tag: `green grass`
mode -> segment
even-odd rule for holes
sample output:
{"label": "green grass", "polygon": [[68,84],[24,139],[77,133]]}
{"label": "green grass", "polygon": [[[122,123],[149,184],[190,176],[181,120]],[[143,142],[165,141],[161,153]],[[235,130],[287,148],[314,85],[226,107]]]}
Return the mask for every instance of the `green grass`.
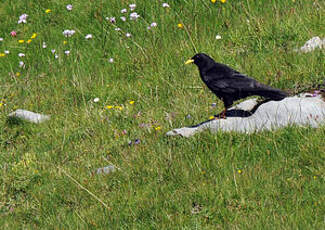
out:
{"label": "green grass", "polygon": [[[217,60],[272,86],[295,91],[322,82],[325,76],[324,51],[320,50],[305,54],[292,51],[314,36],[325,37],[324,1],[277,0],[228,1],[224,4],[201,0],[190,1],[182,0],[168,1],[170,8],[162,8],[162,1],[33,1],[4,1],[0,2],[0,37],[5,38],[0,44],[0,54],[9,49],[10,54],[0,58],[0,101],[0,225],[7,229],[241,229],[323,229],[325,224],[324,187],[325,128],[292,127],[249,135],[232,133],[201,133],[189,139],[165,137],[165,133],[171,129],[199,123],[222,109],[222,103],[201,83],[196,66],[184,66],[184,61],[193,56],[196,51],[207,53]],[[6,115],[19,108],[51,115],[51,120],[38,125],[25,122],[10,122]],[[120,10],[136,2],[136,12],[142,16],[136,22],[128,20],[124,24],[119,20]],[[111,164],[116,165],[120,170],[108,175],[93,174],[96,169]],[[115,16],[123,33],[118,33],[105,17]],[[16,24],[22,13],[28,13],[28,24]],[[77,33],[66,39],[61,33],[66,29],[74,29]],[[29,44],[18,44],[19,39],[28,40],[34,32],[38,36]],[[141,144],[129,146],[127,141],[140,139]],[[155,21],[159,26],[147,31],[147,26]],[[122,106],[122,110],[104,108],[108,105]],[[19,60],[25,61],[26,69],[19,68]],[[55,59],[50,49],[55,49],[60,58]],[[65,7],[70,3],[74,6],[70,13]],[[11,30],[17,31],[17,37],[10,37]],[[132,33],[131,40],[125,37],[124,32]],[[84,37],[90,33],[94,38],[87,41]],[[217,110],[209,105],[214,102],[218,103]],[[178,23],[184,23],[184,29],[177,28]],[[20,52],[27,54],[22,58],[17,57]],[[71,50],[69,57],[64,54],[65,50]],[[217,34],[222,36],[221,40],[214,39]],[[109,57],[114,57],[114,63],[109,63]],[[97,97],[101,100],[96,103],[92,101]],[[41,48],[44,41],[48,48]],[[47,15],[45,9],[52,9]]]}

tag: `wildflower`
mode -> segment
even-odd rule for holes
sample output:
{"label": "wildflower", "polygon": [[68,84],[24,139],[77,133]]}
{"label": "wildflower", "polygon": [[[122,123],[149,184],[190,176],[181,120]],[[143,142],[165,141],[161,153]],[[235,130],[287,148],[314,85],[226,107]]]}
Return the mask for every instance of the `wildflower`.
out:
{"label": "wildflower", "polygon": [[115,31],[121,31],[121,30],[118,26],[117,28],[116,26]]}
{"label": "wildflower", "polygon": [[0,107],[4,106],[3,105],[2,101],[1,103],[0,101]]}
{"label": "wildflower", "polygon": [[152,22],[150,25],[150,27],[157,27],[157,23],[156,22]]}
{"label": "wildflower", "polygon": [[18,56],[21,57],[25,57],[25,54],[23,53],[19,53]]}
{"label": "wildflower", "polygon": [[136,8],[136,4],[130,4],[129,6],[131,11],[132,11]]}
{"label": "wildflower", "polygon": [[216,37],[216,40],[220,40],[221,38],[221,36],[220,35],[216,35],[215,39]]}
{"label": "wildflower", "polygon": [[70,11],[72,10],[73,6],[70,4],[69,3],[66,7],[67,10]]}
{"label": "wildflower", "polygon": [[58,59],[58,57],[59,57],[56,53],[54,57],[56,58],[54,59]]}
{"label": "wildflower", "polygon": [[88,34],[85,36],[85,40],[86,39],[88,40],[92,38],[92,34]]}
{"label": "wildflower", "polygon": [[136,101],[130,101],[129,104],[133,105],[135,102]]}
{"label": "wildflower", "polygon": [[30,40],[29,38],[27,41],[28,44],[32,42],[31,38]]}
{"label": "wildflower", "polygon": [[225,3],[227,1],[225,0],[220,0],[221,3]]}
{"label": "wildflower", "polygon": [[242,172],[243,171],[239,169],[237,170],[238,174],[241,174]]}
{"label": "wildflower", "polygon": [[9,50],[5,50],[4,52],[5,54],[9,54],[11,52]]}
{"label": "wildflower", "polygon": [[318,176],[313,176],[313,180],[314,178],[316,181],[317,177]]}
{"label": "wildflower", "polygon": [[51,9],[47,9],[46,8],[45,13],[47,13],[47,14],[51,12]]}
{"label": "wildflower", "polygon": [[129,38],[130,36],[131,38],[131,34],[130,33],[126,33],[125,36]]}
{"label": "wildflower", "polygon": [[14,37],[17,35],[17,32],[15,31],[11,31],[10,34],[13,38]]}
{"label": "wildflower", "polygon": [[28,15],[27,14],[23,14],[19,17],[18,24],[24,23],[27,23],[27,19]]}
{"label": "wildflower", "polygon": [[18,77],[21,75],[20,72],[16,72],[15,76]]}
{"label": "wildflower", "polygon": [[42,48],[46,48],[47,46],[45,42],[42,43]]}
{"label": "wildflower", "polygon": [[134,144],[140,144],[141,140],[140,142],[140,139],[135,139]]}
{"label": "wildflower", "polygon": [[67,37],[71,37],[75,32],[75,30],[64,30],[63,33],[64,36]]}
{"label": "wildflower", "polygon": [[210,116],[209,119],[210,120],[215,119],[215,117],[214,116]]}
{"label": "wildflower", "polygon": [[26,41],[22,40],[18,40],[18,43],[24,43]]}
{"label": "wildflower", "polygon": [[37,36],[36,32],[35,34],[34,32],[31,37],[31,39],[35,39]]}
{"label": "wildflower", "polygon": [[107,105],[106,108],[108,109],[112,109],[114,107],[110,105]]}
{"label": "wildflower", "polygon": [[114,59],[113,58],[109,58],[108,62],[109,61],[111,63],[115,62],[114,61]]}
{"label": "wildflower", "polygon": [[65,41],[64,39],[63,44],[66,45],[67,43],[66,39]]}
{"label": "wildflower", "polygon": [[191,119],[192,117],[189,113],[187,116],[186,114],[186,119]]}
{"label": "wildflower", "polygon": [[156,132],[157,131],[161,130],[161,127],[159,126],[157,127],[155,127]]}
{"label": "wildflower", "polygon": [[177,26],[178,28],[182,29],[184,27],[182,23],[178,23]]}
{"label": "wildflower", "polygon": [[2,42],[4,40],[1,36],[0,38],[0,42]]}
{"label": "wildflower", "polygon": [[92,100],[96,103],[99,102],[100,99],[98,98],[94,98],[94,100]]}
{"label": "wildflower", "polygon": [[121,106],[115,106],[115,109],[117,109],[121,111],[122,109],[123,111],[123,107]]}
{"label": "wildflower", "polygon": [[116,21],[115,17],[113,17],[107,18],[109,17],[105,18],[109,21],[111,21],[109,22],[115,24],[116,22]]}
{"label": "wildflower", "polygon": [[163,2],[162,7],[167,8],[169,8],[170,7],[168,3],[164,3]]}
{"label": "wildflower", "polygon": [[211,0],[212,3],[216,3],[216,0]]}
{"label": "wildflower", "polygon": [[135,12],[134,12],[130,14],[130,19],[133,20],[138,20],[136,19],[140,17],[140,15],[139,15]]}
{"label": "wildflower", "polygon": [[24,62],[22,61],[19,62],[19,67],[22,68],[26,67],[25,66]]}
{"label": "wildflower", "polygon": [[53,54],[57,51],[54,49],[51,50],[52,54]]}
{"label": "wildflower", "polygon": [[126,17],[122,16],[122,17],[119,18],[124,22],[126,21]]}
{"label": "wildflower", "polygon": [[211,106],[212,107],[216,107],[217,104],[216,103],[212,103]]}
{"label": "wildflower", "polygon": [[0,53],[0,57],[4,57],[6,54],[4,53]]}
{"label": "wildflower", "polygon": [[68,56],[70,53],[70,52],[71,51],[67,50],[63,52]]}
{"label": "wildflower", "polygon": [[127,8],[126,10],[125,8],[121,10],[121,13],[126,13],[127,12]]}

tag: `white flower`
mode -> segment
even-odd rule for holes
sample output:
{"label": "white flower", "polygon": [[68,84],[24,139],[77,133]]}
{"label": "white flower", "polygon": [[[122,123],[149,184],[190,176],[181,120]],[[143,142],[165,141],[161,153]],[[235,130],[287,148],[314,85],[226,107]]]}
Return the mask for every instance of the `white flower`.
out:
{"label": "white flower", "polygon": [[43,42],[42,47],[42,48],[46,48],[47,46],[45,42]]}
{"label": "white flower", "polygon": [[117,28],[116,26],[115,31],[121,31],[121,30],[118,26]]}
{"label": "white flower", "polygon": [[130,36],[131,38],[131,34],[130,33],[126,33],[125,36],[129,38]]}
{"label": "white flower", "polygon": [[70,52],[71,51],[67,50],[63,52],[68,56],[70,53]]}
{"label": "white flower", "polygon": [[149,30],[152,28],[149,26],[146,28]]}
{"label": "white flower", "polygon": [[170,7],[168,3],[164,3],[163,2],[162,7],[167,8],[169,8]]}
{"label": "white flower", "polygon": [[18,24],[24,23],[27,23],[27,19],[28,15],[27,14],[23,14],[19,17]]}
{"label": "white flower", "polygon": [[86,39],[88,40],[92,38],[92,34],[88,34],[85,36],[85,40]]}
{"label": "white flower", "polygon": [[115,62],[114,61],[114,59],[113,58],[109,58],[108,62],[109,61],[111,63]]}
{"label": "white flower", "polygon": [[25,57],[25,54],[23,53],[19,53],[18,56],[21,57]]}
{"label": "white flower", "polygon": [[66,7],[67,10],[70,11],[72,10],[73,6],[70,4],[69,3]]}
{"label": "white flower", "polygon": [[221,35],[216,35],[215,39],[216,37],[216,40],[220,40],[221,39]]}
{"label": "white flower", "polygon": [[22,61],[19,62],[19,67],[22,68],[26,67],[25,66],[24,62]]}
{"label": "white flower", "polygon": [[157,23],[156,22],[152,22],[150,26],[153,27],[157,27]]}
{"label": "white flower", "polygon": [[64,30],[63,33],[64,36],[67,37],[71,37],[75,32],[75,30]]}
{"label": "white flower", "polygon": [[4,40],[1,36],[0,38],[0,42],[2,42]]}
{"label": "white flower", "polygon": [[111,18],[107,17],[106,16],[106,20],[111,22],[112,23],[116,23],[116,21],[115,17],[109,17]]}
{"label": "white flower", "polygon": [[54,49],[51,50],[52,54],[53,54],[57,51]]}
{"label": "white flower", "polygon": [[130,4],[129,6],[131,11],[132,11],[136,8],[136,4]]}
{"label": "white flower", "polygon": [[141,16],[139,15],[135,12],[134,12],[130,14],[130,18],[131,20],[135,20]]}
{"label": "white flower", "polygon": [[126,10],[125,8],[121,10],[121,13],[126,13],[127,12],[127,8]]}
{"label": "white flower", "polygon": [[59,57],[56,53],[54,57],[56,58],[54,59],[58,59],[58,57]]}
{"label": "white flower", "polygon": [[94,98],[94,100],[92,100],[96,103],[99,102],[100,99],[98,98]]}
{"label": "white flower", "polygon": [[9,54],[11,52],[9,50],[5,50],[4,52],[5,54]]}
{"label": "white flower", "polygon": [[125,22],[126,21],[126,17],[123,16],[119,18],[121,19],[121,20]]}

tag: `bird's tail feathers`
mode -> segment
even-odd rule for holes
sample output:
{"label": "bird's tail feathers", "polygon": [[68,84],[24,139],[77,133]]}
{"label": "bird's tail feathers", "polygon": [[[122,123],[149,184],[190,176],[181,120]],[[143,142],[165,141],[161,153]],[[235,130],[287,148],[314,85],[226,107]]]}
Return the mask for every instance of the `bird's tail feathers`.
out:
{"label": "bird's tail feathers", "polygon": [[290,95],[286,92],[278,89],[275,89],[270,87],[266,87],[268,88],[259,89],[257,93],[257,94],[266,98],[268,98],[272,100],[279,101]]}

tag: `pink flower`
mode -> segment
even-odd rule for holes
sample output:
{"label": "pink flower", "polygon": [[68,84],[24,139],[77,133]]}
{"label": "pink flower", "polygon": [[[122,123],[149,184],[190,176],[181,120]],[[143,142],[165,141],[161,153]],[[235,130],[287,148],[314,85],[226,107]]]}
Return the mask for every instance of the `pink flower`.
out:
{"label": "pink flower", "polygon": [[17,32],[15,31],[11,31],[10,34],[13,38],[14,37],[17,35]]}

